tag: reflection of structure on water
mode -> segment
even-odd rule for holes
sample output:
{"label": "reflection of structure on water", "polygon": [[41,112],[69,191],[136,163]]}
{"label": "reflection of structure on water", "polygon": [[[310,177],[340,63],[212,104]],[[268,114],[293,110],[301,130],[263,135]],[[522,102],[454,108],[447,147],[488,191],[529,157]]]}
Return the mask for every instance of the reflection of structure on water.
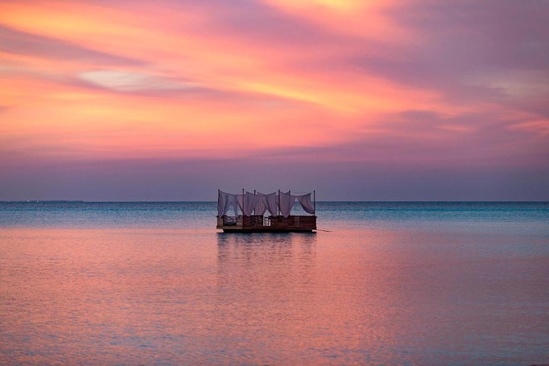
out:
{"label": "reflection of structure on water", "polygon": [[[217,228],[227,232],[309,232],[316,229],[315,200],[315,192],[299,195],[293,195],[289,192],[275,192],[268,194],[244,192],[240,194],[232,194],[218,190],[217,214]],[[310,215],[290,215],[296,201],[299,202],[304,211]],[[235,215],[227,215],[230,211]],[[264,216],[267,211],[270,216]]]}
{"label": "reflection of structure on water", "polygon": [[[240,347],[237,351],[248,356],[251,363],[265,363],[263,359],[253,358],[262,353],[261,348],[286,349],[286,343],[296,331],[296,324],[313,324],[319,312],[317,299],[319,268],[317,268],[317,233],[259,233],[238,235],[222,233],[217,233],[217,269],[215,298],[209,299],[214,310],[211,325],[217,333],[223,335],[219,343],[223,345],[230,344],[234,347]],[[250,344],[257,344],[253,350],[249,348]]]}
{"label": "reflection of structure on water", "polygon": [[299,288],[303,289],[311,283],[315,275],[316,251],[316,233],[301,234],[291,233],[261,233],[246,235],[231,235],[221,233],[217,235],[218,245],[218,289],[226,288],[239,289],[243,292],[268,292],[274,295],[279,290],[285,293],[284,297]]}

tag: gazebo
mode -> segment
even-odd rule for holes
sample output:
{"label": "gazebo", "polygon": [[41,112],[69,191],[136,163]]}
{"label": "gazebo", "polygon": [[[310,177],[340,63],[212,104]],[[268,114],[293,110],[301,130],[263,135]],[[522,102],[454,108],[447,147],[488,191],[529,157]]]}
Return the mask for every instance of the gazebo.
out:
{"label": "gazebo", "polygon": [[[239,194],[226,193],[218,189],[217,214],[217,229],[221,229],[225,232],[310,232],[316,229],[316,219],[315,210],[316,206],[315,191],[306,194],[296,195],[286,192],[279,191],[268,194],[256,192],[252,193],[244,190]],[[291,211],[297,201],[307,215],[292,215]]]}

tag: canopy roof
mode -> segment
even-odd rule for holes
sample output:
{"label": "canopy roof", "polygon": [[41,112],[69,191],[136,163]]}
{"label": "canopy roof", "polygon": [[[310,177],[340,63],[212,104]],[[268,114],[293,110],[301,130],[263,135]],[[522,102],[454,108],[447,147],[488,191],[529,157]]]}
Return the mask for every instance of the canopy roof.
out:
{"label": "canopy roof", "polygon": [[218,197],[217,208],[219,217],[225,216],[232,207],[235,216],[238,216],[240,210],[244,216],[249,216],[253,214],[258,215],[264,215],[267,210],[271,216],[277,216],[279,211],[283,217],[287,218],[290,214],[292,208],[296,200],[300,203],[305,212],[311,214],[315,214],[315,206],[311,198],[312,193],[308,193],[303,195],[293,195],[289,192],[283,192],[279,191],[268,194],[244,192],[241,194],[234,194],[228,193],[218,190]]}

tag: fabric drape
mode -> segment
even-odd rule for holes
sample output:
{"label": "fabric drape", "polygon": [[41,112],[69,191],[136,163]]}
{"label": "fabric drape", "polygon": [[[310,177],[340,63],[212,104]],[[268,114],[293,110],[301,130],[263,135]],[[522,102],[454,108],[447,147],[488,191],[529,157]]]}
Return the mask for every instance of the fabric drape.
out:
{"label": "fabric drape", "polygon": [[311,199],[311,193],[310,193],[303,195],[299,196],[295,196],[295,197],[299,202],[305,211],[310,214],[314,214],[315,210],[314,205]]}
{"label": "fabric drape", "polygon": [[256,207],[256,214],[260,215],[264,215],[267,210],[271,216],[276,216],[278,212],[277,208],[278,208],[278,201],[276,192],[274,192],[269,194],[257,193],[260,199]]}
{"label": "fabric drape", "polygon": [[258,193],[257,194],[257,195],[259,198],[255,208],[255,214],[263,216],[267,209],[266,198],[264,194]]}
{"label": "fabric drape", "polygon": [[260,197],[252,193],[248,192],[246,192],[244,197],[245,197],[243,204],[243,208],[242,210],[244,215],[246,216],[250,216],[254,212],[254,208],[255,208],[260,198]]}
{"label": "fabric drape", "polygon": [[278,213],[277,195],[275,191],[273,193],[265,195],[266,204],[267,208],[271,216],[276,216]]}
{"label": "fabric drape", "polygon": [[286,192],[280,192],[279,195],[279,206],[281,214],[284,218],[290,217],[289,216],[292,208],[295,202],[295,196],[291,196],[290,192],[284,193]]}
{"label": "fabric drape", "polygon": [[238,216],[238,206],[237,195],[232,194],[228,193],[218,190],[218,200],[217,209],[219,218],[227,214],[232,206],[234,211],[234,216]]}
{"label": "fabric drape", "polygon": [[218,217],[222,217],[223,216],[227,213],[229,208],[228,201],[229,198],[227,193],[218,190],[218,196],[217,207]]}
{"label": "fabric drape", "polygon": [[242,213],[244,211],[243,204],[243,195],[241,194],[236,194],[235,197],[235,201]]}
{"label": "fabric drape", "polygon": [[246,192],[245,194],[231,194],[218,190],[217,212],[219,217],[225,216],[232,207],[233,209],[235,218],[239,214],[239,210],[246,216],[250,216],[255,212],[256,215],[264,215],[267,210],[271,216],[276,216],[279,208],[281,216],[286,218],[289,216],[296,200],[301,204],[305,212],[311,214],[315,214],[314,204],[311,199],[311,193],[298,196],[291,195],[290,191],[277,193],[275,192],[268,194]]}

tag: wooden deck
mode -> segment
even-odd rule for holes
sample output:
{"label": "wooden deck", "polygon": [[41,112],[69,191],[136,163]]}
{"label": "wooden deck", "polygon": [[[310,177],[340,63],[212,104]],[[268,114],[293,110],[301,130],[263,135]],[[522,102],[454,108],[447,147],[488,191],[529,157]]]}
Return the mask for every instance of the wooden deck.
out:
{"label": "wooden deck", "polygon": [[316,216],[295,216],[291,215],[287,219],[282,216],[272,216],[266,217],[265,216],[254,216],[239,216],[235,222],[229,218],[223,217],[224,218],[217,217],[217,229],[221,229],[225,232],[244,232],[248,233],[253,232],[310,232],[316,229]]}

